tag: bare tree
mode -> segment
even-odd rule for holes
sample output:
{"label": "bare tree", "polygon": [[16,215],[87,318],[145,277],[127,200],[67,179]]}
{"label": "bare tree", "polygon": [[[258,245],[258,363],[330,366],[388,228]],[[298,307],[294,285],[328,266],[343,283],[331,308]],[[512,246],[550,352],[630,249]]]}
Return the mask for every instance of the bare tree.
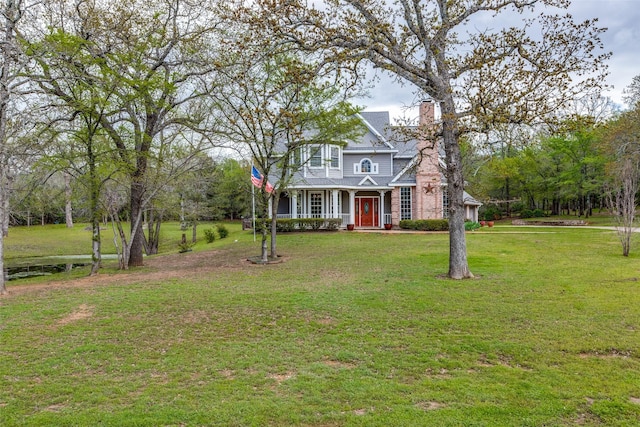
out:
{"label": "bare tree", "polygon": [[6,287],[4,269],[4,238],[8,235],[9,215],[9,199],[13,178],[12,172],[20,154],[26,148],[17,143],[16,135],[13,133],[19,121],[16,116],[15,99],[18,89],[24,82],[19,73],[22,63],[18,46],[16,42],[16,34],[18,24],[23,15],[25,5],[22,0],[5,0],[0,8],[0,24],[1,28],[0,41],[0,294],[6,294]]}
{"label": "bare tree", "polygon": [[466,134],[485,131],[500,123],[531,123],[547,116],[580,94],[599,88],[608,53],[601,53],[600,36],[604,30],[596,26],[596,19],[576,24],[571,16],[557,14],[552,11],[569,7],[569,0],[438,0],[385,2],[376,0],[327,0],[315,9],[300,0],[272,1],[259,1],[265,13],[262,18],[273,27],[279,28],[281,36],[307,49],[323,51],[328,59],[344,65],[351,62],[353,70],[364,61],[390,73],[399,79],[415,86],[418,98],[431,98],[439,104],[442,116],[440,126],[435,136],[442,139],[447,167],[446,175],[450,200],[450,238],[449,277],[457,279],[472,277],[467,260],[464,226],[462,158],[459,141]]}
{"label": "bare tree", "polygon": [[609,203],[617,222],[616,230],[622,246],[622,253],[625,257],[629,256],[631,248],[633,234],[637,225],[635,216],[637,207],[636,200],[636,196],[639,188],[640,178],[640,163],[637,159],[625,158],[621,163],[615,182],[615,186],[608,195]]}
{"label": "bare tree", "polygon": [[607,170],[609,191],[607,197],[611,209],[617,221],[617,231],[622,245],[623,255],[628,256],[631,249],[632,239],[636,224],[637,195],[640,183],[640,105],[636,103],[634,109],[623,113],[614,120],[610,121],[603,131],[603,146],[610,159]]}

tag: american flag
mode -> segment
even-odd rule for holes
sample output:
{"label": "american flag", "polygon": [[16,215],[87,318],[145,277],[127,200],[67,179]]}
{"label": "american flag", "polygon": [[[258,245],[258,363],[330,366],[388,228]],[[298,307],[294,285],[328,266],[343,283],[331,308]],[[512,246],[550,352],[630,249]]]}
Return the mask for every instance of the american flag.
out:
{"label": "american flag", "polygon": [[[253,185],[259,188],[262,188],[263,180],[263,176],[258,170],[255,166],[252,166],[251,179]],[[273,186],[267,181],[265,188],[265,189],[268,193],[272,193],[274,190]]]}

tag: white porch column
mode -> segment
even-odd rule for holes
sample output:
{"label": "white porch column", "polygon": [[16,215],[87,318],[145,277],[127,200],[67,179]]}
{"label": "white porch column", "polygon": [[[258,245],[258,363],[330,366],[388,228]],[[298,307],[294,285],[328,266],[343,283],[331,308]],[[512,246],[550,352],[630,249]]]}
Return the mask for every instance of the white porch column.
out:
{"label": "white porch column", "polygon": [[339,218],[340,213],[338,209],[339,205],[338,200],[339,191],[337,190],[332,190],[332,218]]}
{"label": "white porch column", "polygon": [[385,197],[386,191],[384,190],[379,190],[380,197],[379,216],[379,226],[380,228],[384,228],[384,221],[385,213],[384,209],[385,203]]}
{"label": "white porch column", "polygon": [[307,212],[308,200],[308,194],[307,190],[302,190],[301,194],[302,198],[302,210],[301,208],[303,218],[307,218],[308,216]]}
{"label": "white porch column", "polygon": [[355,191],[353,190],[349,190],[349,224],[355,224]]}
{"label": "white porch column", "polygon": [[272,203],[273,205],[272,199],[273,198],[269,197],[268,202],[268,218],[271,219],[272,217]]}
{"label": "white porch column", "polygon": [[297,209],[298,202],[297,195],[298,197],[298,192],[294,190],[292,193],[291,202],[291,218],[295,219],[298,218],[298,214]]}

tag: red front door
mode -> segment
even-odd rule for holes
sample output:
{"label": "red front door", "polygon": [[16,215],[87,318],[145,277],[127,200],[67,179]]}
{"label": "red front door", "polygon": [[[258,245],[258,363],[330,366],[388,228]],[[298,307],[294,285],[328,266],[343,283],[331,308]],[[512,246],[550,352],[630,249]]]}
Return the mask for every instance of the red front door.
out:
{"label": "red front door", "polygon": [[356,226],[361,227],[379,227],[378,206],[379,199],[371,197],[363,197],[357,199],[356,208]]}

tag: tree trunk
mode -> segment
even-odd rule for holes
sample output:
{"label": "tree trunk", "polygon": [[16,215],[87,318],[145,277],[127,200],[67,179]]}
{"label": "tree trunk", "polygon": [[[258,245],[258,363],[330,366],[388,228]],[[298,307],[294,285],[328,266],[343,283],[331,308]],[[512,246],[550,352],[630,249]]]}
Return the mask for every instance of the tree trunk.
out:
{"label": "tree trunk", "polygon": [[10,181],[10,177],[5,173],[0,173],[0,221],[1,233],[4,238],[8,236],[10,214],[9,197],[11,185]]}
{"label": "tree trunk", "polygon": [[101,265],[101,245],[100,222],[100,215],[94,215],[92,222],[92,263],[90,275],[94,275],[98,273]]}
{"label": "tree trunk", "polygon": [[192,226],[192,243],[194,243],[194,245],[197,241],[197,220],[194,218]]}
{"label": "tree trunk", "polygon": [[[110,205],[109,210],[109,216],[111,220],[114,238],[113,239],[115,248],[117,252],[119,265],[119,269],[124,270],[128,270],[128,262],[129,256],[127,238],[120,218],[116,208]],[[119,240],[120,246],[118,243]]]}
{"label": "tree trunk", "polygon": [[68,173],[64,173],[65,193],[65,214],[66,224],[67,228],[73,228],[74,224],[73,225],[72,204],[71,200],[72,196],[71,182],[71,175]]}
{"label": "tree trunk", "polygon": [[100,201],[100,191],[101,183],[97,176],[96,167],[96,160],[93,152],[92,143],[92,137],[90,137],[88,141],[87,150],[87,156],[89,165],[90,193],[90,206],[92,222],[92,265],[90,275],[98,274],[101,263],[101,242],[100,225],[101,215],[99,211]]}
{"label": "tree trunk", "polygon": [[155,215],[153,209],[148,213],[148,221],[147,226],[148,234],[146,250],[147,255],[154,255],[158,253],[159,243],[159,233],[161,225],[162,218]]}
{"label": "tree trunk", "polygon": [[269,210],[268,207],[268,198],[265,192],[262,188],[259,193],[261,196],[260,198],[262,202],[261,214],[261,218],[259,222],[261,229],[261,234],[262,238],[261,243],[261,260],[263,263],[267,263],[269,259],[268,256],[268,251],[267,238],[269,234],[268,219]]}
{"label": "tree trunk", "polygon": [[456,122],[455,107],[452,98],[441,102],[443,129],[443,141],[445,149],[447,167],[446,171],[447,181],[447,189],[449,196],[449,231],[450,251],[448,276],[453,279],[473,278],[468,266],[466,246],[466,239],[464,223],[464,181],[462,171],[462,156],[458,140],[459,135]]}
{"label": "tree trunk", "polygon": [[143,266],[144,241],[143,226],[142,221],[137,219],[142,217],[143,202],[144,192],[144,185],[134,178],[134,179],[131,185],[131,195],[130,199],[131,213],[131,240],[129,245],[130,249],[129,251],[128,266],[131,267]]}
{"label": "tree trunk", "polygon": [[9,164],[9,154],[7,148],[7,112],[11,94],[9,89],[12,78],[11,73],[14,69],[16,54],[14,56],[15,28],[22,11],[20,10],[21,2],[8,1],[3,3],[2,12],[4,31],[2,43],[0,43],[0,51],[2,67],[0,67],[0,168],[3,168],[0,172],[0,254],[0,294],[6,293],[4,266],[4,238],[8,231],[10,175],[7,169]]}
{"label": "tree trunk", "polygon": [[[0,250],[0,295],[7,294],[6,283],[8,279],[5,275],[4,260],[4,240],[8,233],[8,228],[9,206],[8,200],[9,196],[9,183],[7,174],[5,170],[0,170]],[[3,152],[0,152],[0,156],[2,156]],[[2,159],[0,159],[0,164],[2,164]]]}
{"label": "tree trunk", "polygon": [[268,234],[267,219],[265,218],[260,221],[262,226],[261,229],[261,234],[262,238],[261,243],[261,260],[263,263],[267,263],[269,259],[268,256],[268,251],[267,238]]}
{"label": "tree trunk", "polygon": [[[6,279],[4,269],[4,236],[5,238],[4,229],[0,236],[0,295],[7,294],[6,283]],[[0,224],[4,224],[4,219],[8,214],[8,210],[4,207],[6,207],[6,203],[5,186],[3,182],[4,174],[0,171]]]}
{"label": "tree trunk", "polygon": [[270,255],[272,259],[277,259],[277,213],[279,197],[274,196],[272,197],[271,214],[270,232],[271,236]]}

